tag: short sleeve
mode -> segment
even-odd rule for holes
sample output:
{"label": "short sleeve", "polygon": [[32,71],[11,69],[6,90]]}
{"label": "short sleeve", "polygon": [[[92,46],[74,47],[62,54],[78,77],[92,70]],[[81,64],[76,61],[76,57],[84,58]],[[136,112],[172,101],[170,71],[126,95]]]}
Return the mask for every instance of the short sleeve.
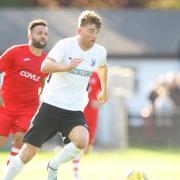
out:
{"label": "short sleeve", "polygon": [[64,57],[64,53],[65,55],[64,50],[65,48],[64,41],[60,40],[62,41],[57,42],[54,46],[50,51],[47,56],[47,58],[50,58],[54,60],[58,63],[62,61]]}
{"label": "short sleeve", "polygon": [[0,72],[4,72],[5,71],[11,67],[13,63],[13,48],[11,48],[7,50],[0,56]]}

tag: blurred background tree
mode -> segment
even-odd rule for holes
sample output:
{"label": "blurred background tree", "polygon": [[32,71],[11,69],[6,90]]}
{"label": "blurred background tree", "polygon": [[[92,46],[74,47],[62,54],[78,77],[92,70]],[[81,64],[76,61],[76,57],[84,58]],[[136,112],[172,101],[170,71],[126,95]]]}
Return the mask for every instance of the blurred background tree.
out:
{"label": "blurred background tree", "polygon": [[0,0],[0,7],[4,6],[3,7],[5,6],[12,7],[27,6],[31,6],[33,4],[31,0]]}
{"label": "blurred background tree", "polygon": [[152,0],[148,1],[146,5],[148,8],[157,9],[180,9],[180,1],[178,0]]}
{"label": "blurred background tree", "polygon": [[76,7],[103,8],[141,8],[160,9],[179,9],[180,7],[180,0],[1,0],[0,2],[0,6],[11,6],[9,7],[17,6],[15,7],[22,6],[31,6],[50,7],[69,7],[71,6]]}

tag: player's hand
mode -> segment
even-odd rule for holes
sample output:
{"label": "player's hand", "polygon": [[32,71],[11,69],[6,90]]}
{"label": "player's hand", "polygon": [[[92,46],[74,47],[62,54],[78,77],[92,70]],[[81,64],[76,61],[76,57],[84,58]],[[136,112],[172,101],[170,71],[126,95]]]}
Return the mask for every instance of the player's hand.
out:
{"label": "player's hand", "polygon": [[90,102],[92,107],[95,109],[99,108],[100,107],[100,103],[96,100],[90,100],[92,101],[88,101]]}
{"label": "player's hand", "polygon": [[4,103],[3,104],[3,99],[1,95],[0,96],[0,105],[1,107]]}
{"label": "player's hand", "polygon": [[72,58],[74,59],[70,59],[70,61],[68,65],[68,70],[70,71],[78,66],[83,60],[79,58]]}
{"label": "player's hand", "polygon": [[107,102],[108,98],[107,92],[103,91],[102,91],[98,94],[97,98],[98,102],[102,104],[103,103]]}

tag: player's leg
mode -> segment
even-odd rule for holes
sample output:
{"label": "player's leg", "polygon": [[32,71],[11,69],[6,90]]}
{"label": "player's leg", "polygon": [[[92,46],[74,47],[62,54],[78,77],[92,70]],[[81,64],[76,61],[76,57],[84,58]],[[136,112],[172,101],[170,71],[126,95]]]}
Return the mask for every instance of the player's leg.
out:
{"label": "player's leg", "polygon": [[98,114],[99,110],[98,109],[91,106],[87,106],[87,108],[85,108],[84,115],[88,125],[89,129],[89,138],[88,147],[87,145],[84,151],[84,154],[86,154],[88,153],[92,150],[96,134],[97,126],[98,118]]}
{"label": "player's leg", "polygon": [[82,150],[87,146],[88,140],[89,137],[87,128],[83,126],[77,126],[73,128],[69,134],[68,138],[72,141],[71,142],[65,146],[62,150],[54,159],[50,161],[50,167],[54,168],[52,169],[57,169],[60,165],[61,164],[68,161],[73,159],[78,155],[79,155]]}
{"label": "player's leg", "polygon": [[[87,154],[92,150],[94,142],[97,126],[98,114],[98,110],[91,107],[92,106],[88,106],[85,108],[84,115],[89,128],[89,140],[88,144],[85,149],[84,148],[83,154]],[[80,161],[81,157],[79,155],[72,161],[73,165],[74,179],[77,180],[79,179],[79,173]]]}
{"label": "player's leg", "polygon": [[68,144],[67,144],[57,156],[49,162],[48,175],[48,180],[56,180],[57,178],[57,170],[58,168],[61,164],[73,159],[78,156],[79,156],[81,152],[86,146],[88,142],[88,130],[83,126],[77,126],[73,128],[68,137],[72,141]]}
{"label": "player's leg", "polygon": [[14,137],[12,143],[13,146],[19,149],[21,149],[22,145],[23,145],[22,140],[23,137],[25,133],[23,132],[16,132],[14,135]]}
{"label": "player's leg", "polygon": [[15,116],[14,121],[13,127],[12,130],[14,135],[13,137],[11,151],[9,157],[7,161],[7,164],[9,164],[10,160],[19,153],[22,146],[23,145],[22,140],[25,133],[28,129],[29,127],[30,121],[33,116],[33,114],[30,114],[26,115]]}
{"label": "player's leg", "polygon": [[51,112],[50,114],[47,107],[42,104],[42,105],[39,110],[31,124],[30,128],[25,135],[23,139],[24,144],[19,154],[13,158],[12,159],[7,167],[3,180],[13,180],[20,172],[25,164],[31,160],[35,155],[41,147],[44,142],[53,136],[56,132],[57,131],[54,131],[53,123],[53,119],[51,117]]}
{"label": "player's leg", "polygon": [[84,150],[88,143],[89,137],[89,133],[87,128],[83,126],[77,126],[73,128],[69,134],[68,137],[75,146],[79,149]]}
{"label": "player's leg", "polygon": [[7,161],[7,165],[8,165],[11,159],[19,153],[22,146],[22,139],[24,135],[24,133],[20,132],[16,132],[18,133],[15,133],[13,137],[11,149],[10,154]]}
{"label": "player's leg", "polygon": [[[81,112],[74,112],[75,114],[73,115],[72,116],[70,112],[69,118],[71,119],[65,121],[65,125],[63,129],[65,129],[65,131],[62,130],[62,135],[69,138],[71,142],[65,146],[59,154],[53,159],[49,162],[48,177],[49,180],[52,179],[51,176],[52,178],[51,173],[53,176],[53,173],[52,170],[55,170],[63,163],[73,159],[80,154],[82,150],[86,147],[88,143],[89,135],[86,122],[84,119],[83,113]],[[54,175],[54,179],[56,178]],[[53,169],[51,170],[50,168],[51,168]]]}
{"label": "player's leg", "polygon": [[9,134],[12,126],[13,116],[10,115],[6,113],[2,110],[2,107],[0,110],[0,147],[4,146],[8,139]]}
{"label": "player's leg", "polygon": [[87,121],[89,122],[87,122],[89,127],[89,140],[88,144],[84,150],[84,154],[87,154],[92,150],[95,138],[97,126],[97,119],[93,116],[91,117],[94,117],[94,121],[93,119],[91,120],[92,122]]}
{"label": "player's leg", "polygon": [[[13,157],[7,167],[4,175],[3,180],[13,180],[21,171],[24,165],[33,158],[39,149],[39,147],[37,147],[28,143],[25,143],[22,148],[19,154]],[[30,130],[30,132],[28,131],[25,135],[29,137],[32,133],[31,133],[33,128],[33,126]],[[34,139],[34,138],[35,137],[31,138]]]}
{"label": "player's leg", "polygon": [[13,158],[12,159],[7,167],[4,175],[3,180],[13,180],[21,171],[25,164],[29,162],[35,155],[38,152],[39,148],[35,146],[31,145],[27,143],[25,143],[22,148],[19,154]]}

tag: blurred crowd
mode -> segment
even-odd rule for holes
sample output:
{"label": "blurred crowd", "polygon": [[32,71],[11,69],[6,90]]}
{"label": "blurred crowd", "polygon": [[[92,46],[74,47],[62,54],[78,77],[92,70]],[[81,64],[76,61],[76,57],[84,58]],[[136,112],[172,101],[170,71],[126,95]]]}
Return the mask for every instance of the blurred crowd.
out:
{"label": "blurred crowd", "polygon": [[158,77],[153,83],[150,89],[148,96],[148,100],[141,112],[141,116],[145,119],[151,121],[151,123],[155,126],[170,126],[174,123],[178,123],[177,122],[180,118],[180,73],[168,73]]}

